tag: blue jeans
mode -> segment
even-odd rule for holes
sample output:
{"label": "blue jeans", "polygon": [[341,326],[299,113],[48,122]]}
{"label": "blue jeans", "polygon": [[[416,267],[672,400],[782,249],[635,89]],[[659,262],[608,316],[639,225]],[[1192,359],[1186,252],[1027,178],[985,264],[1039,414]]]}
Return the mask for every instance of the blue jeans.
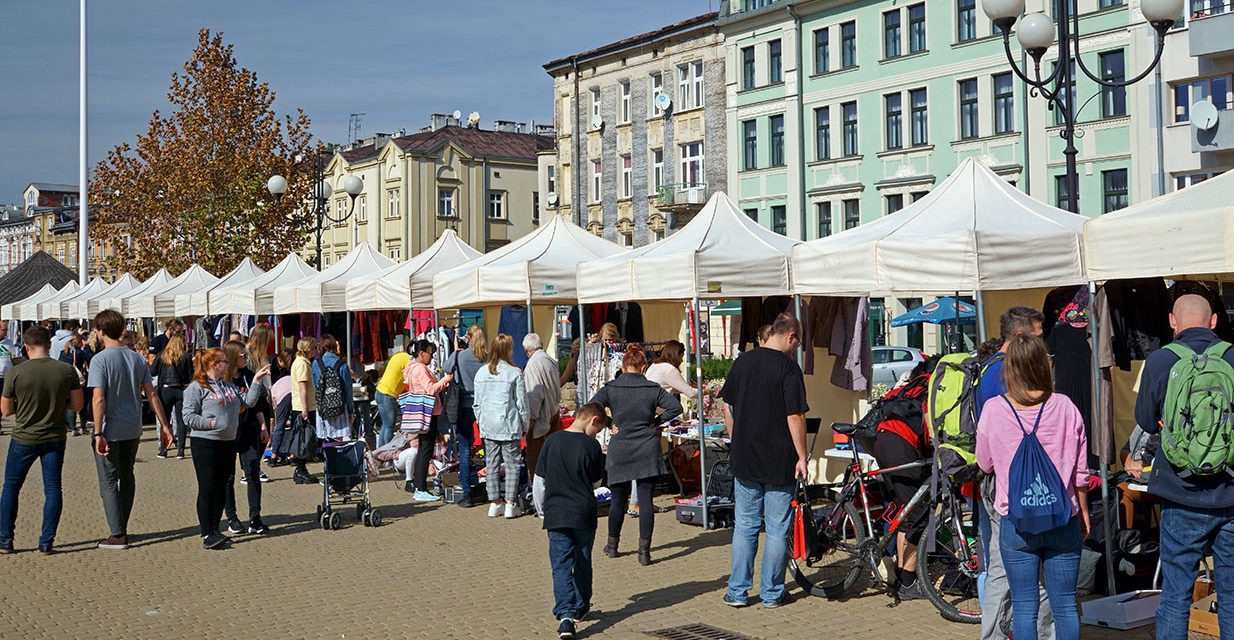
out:
{"label": "blue jeans", "polygon": [[579,612],[589,607],[592,594],[592,550],[596,531],[595,527],[583,529],[552,529],[548,531],[549,543],[549,557],[552,571],[553,589],[555,602],[552,612],[556,619],[576,619]]}
{"label": "blue jeans", "polygon": [[3,489],[0,495],[0,541],[12,541],[17,516],[19,493],[29,470],[36,459],[40,460],[45,498],[43,510],[42,530],[39,540],[39,545],[47,545],[54,542],[62,510],[62,487],[61,478],[66,442],[62,440],[57,442],[35,445],[27,445],[14,441],[10,441],[5,468]]}
{"label": "blue jeans", "polygon": [[1034,640],[1038,638],[1037,625],[1039,606],[1038,586],[1040,577],[1044,577],[1045,588],[1054,619],[1055,636],[1060,640],[1080,640],[1080,625],[1076,601],[1076,586],[1081,551],[1083,544],[1078,515],[1065,525],[1041,534],[1027,534],[1019,532],[1010,521],[1003,520],[1000,529],[1000,549],[1011,595],[1012,611],[1012,630],[1016,640]]}
{"label": "blue jeans", "polygon": [[785,592],[785,579],[788,557],[788,543],[790,534],[792,485],[774,485],[751,482],[735,476],[734,480],[735,518],[732,542],[731,574],[728,581],[727,594],[731,599],[745,600],[753,584],[754,560],[758,550],[758,534],[765,527],[766,541],[760,572],[760,598],[766,604],[778,601]]}
{"label": "blue jeans", "polygon": [[478,474],[479,468],[473,468],[471,454],[475,439],[473,423],[475,422],[473,407],[459,406],[459,424],[454,426],[458,451],[459,468],[458,473],[459,483],[463,496],[470,496],[471,488],[479,483]]}
{"label": "blue jeans", "polygon": [[374,397],[378,410],[381,423],[381,429],[377,436],[377,446],[379,447],[390,441],[393,437],[395,427],[399,424],[401,413],[397,400],[398,399],[376,390]]}
{"label": "blue jeans", "polygon": [[[1156,615],[1156,637],[1160,640],[1187,639],[1192,589],[1206,544],[1212,546],[1214,576],[1218,602],[1234,604],[1234,508],[1210,509],[1191,508],[1168,502],[1163,502],[1160,531],[1160,550],[1162,581],[1162,595]],[[1234,617],[1224,608],[1231,605],[1222,604],[1223,612],[1218,618],[1222,638],[1234,638]]]}

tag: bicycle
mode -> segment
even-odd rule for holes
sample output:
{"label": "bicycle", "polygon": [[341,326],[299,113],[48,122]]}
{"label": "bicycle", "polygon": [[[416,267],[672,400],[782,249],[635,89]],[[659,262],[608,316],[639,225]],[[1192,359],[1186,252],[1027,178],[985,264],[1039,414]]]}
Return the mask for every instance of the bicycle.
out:
{"label": "bicycle", "polygon": [[[894,554],[896,534],[901,524],[918,509],[929,509],[928,524],[919,544],[917,574],[927,598],[947,621],[979,624],[981,614],[976,581],[984,556],[971,509],[947,476],[939,471],[936,459],[932,458],[883,469],[863,470],[858,450],[854,446],[850,463],[841,482],[803,487],[815,521],[815,551],[805,560],[789,559],[794,578],[808,593],[832,599],[841,598],[853,588],[864,573],[878,589],[891,587],[888,576],[894,569]],[[882,475],[929,465],[931,476],[905,505],[884,505],[879,484],[870,482]],[[847,436],[858,429],[853,424],[834,424],[833,431]]]}

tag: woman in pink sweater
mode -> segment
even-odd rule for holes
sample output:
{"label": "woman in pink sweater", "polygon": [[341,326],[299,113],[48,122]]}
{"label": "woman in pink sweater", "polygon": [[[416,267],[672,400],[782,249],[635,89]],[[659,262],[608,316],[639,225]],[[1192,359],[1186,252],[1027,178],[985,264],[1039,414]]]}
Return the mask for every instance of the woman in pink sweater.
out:
{"label": "woman in pink sweater", "polygon": [[453,375],[447,374],[439,381],[428,366],[432,361],[437,346],[427,340],[420,340],[415,345],[413,358],[404,370],[404,381],[412,393],[434,396],[436,400],[429,428],[427,431],[418,435],[418,449],[413,468],[413,483],[414,489],[413,502],[436,502],[442,498],[429,492],[427,485],[428,469],[436,443],[440,433],[439,422],[442,411],[442,403],[441,394],[453,379]]}
{"label": "woman in pink sweater", "polygon": [[995,510],[1001,517],[1008,514],[1008,482],[1010,466],[1025,432],[1030,432],[1037,423],[1036,436],[1055,467],[1070,497],[1072,518],[1067,524],[1037,535],[1019,531],[1010,520],[1003,519],[998,542],[1006,570],[1012,603],[1012,627],[1016,640],[1036,640],[1039,603],[1038,578],[1043,574],[1058,640],[1078,640],[1080,636],[1076,597],[1076,585],[1082,541],[1089,531],[1087,500],[1087,442],[1081,413],[1065,395],[1053,393],[1052,367],[1044,341],[1037,337],[1021,334],[1009,340],[1002,372],[1008,393],[990,399],[985,403],[978,422],[976,445],[977,462],[983,472],[995,474]]}

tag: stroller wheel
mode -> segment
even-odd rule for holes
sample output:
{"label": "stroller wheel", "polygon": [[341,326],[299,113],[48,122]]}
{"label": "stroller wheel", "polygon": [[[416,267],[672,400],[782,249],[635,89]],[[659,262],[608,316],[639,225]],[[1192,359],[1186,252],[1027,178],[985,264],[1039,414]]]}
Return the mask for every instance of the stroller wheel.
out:
{"label": "stroller wheel", "polygon": [[364,526],[368,527],[372,526],[370,517],[370,513],[366,511],[362,515],[361,520]]}
{"label": "stroller wheel", "polygon": [[319,517],[319,521],[322,529],[329,530],[330,528],[330,514],[322,513]]}
{"label": "stroller wheel", "polygon": [[364,504],[358,503],[355,508],[357,520],[362,520],[365,514],[366,508]]}
{"label": "stroller wheel", "polygon": [[334,512],[329,515],[329,529],[334,530],[340,529],[342,524],[341,513],[337,512]]}
{"label": "stroller wheel", "polygon": [[369,513],[368,519],[371,526],[376,527],[380,526],[382,522],[382,515],[379,509],[372,509]]}

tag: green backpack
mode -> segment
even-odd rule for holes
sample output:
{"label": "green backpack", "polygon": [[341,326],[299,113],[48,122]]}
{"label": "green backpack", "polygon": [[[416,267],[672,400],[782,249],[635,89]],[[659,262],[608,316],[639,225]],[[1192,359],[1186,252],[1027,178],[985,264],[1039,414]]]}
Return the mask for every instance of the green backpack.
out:
{"label": "green backpack", "polygon": [[1226,471],[1234,471],[1234,368],[1222,358],[1231,345],[1219,340],[1200,354],[1176,342],[1165,347],[1180,358],[1170,369],[1163,410],[1162,431],[1162,449],[1167,460],[1179,470],[1182,478],[1192,475],[1207,476]]}
{"label": "green backpack", "polygon": [[943,356],[939,361],[930,381],[930,387],[926,407],[926,421],[931,437],[936,443],[940,469],[961,482],[973,475],[976,460],[975,445],[977,418],[979,411],[979,385],[986,368],[1002,356],[998,355],[983,362],[965,352]]}

